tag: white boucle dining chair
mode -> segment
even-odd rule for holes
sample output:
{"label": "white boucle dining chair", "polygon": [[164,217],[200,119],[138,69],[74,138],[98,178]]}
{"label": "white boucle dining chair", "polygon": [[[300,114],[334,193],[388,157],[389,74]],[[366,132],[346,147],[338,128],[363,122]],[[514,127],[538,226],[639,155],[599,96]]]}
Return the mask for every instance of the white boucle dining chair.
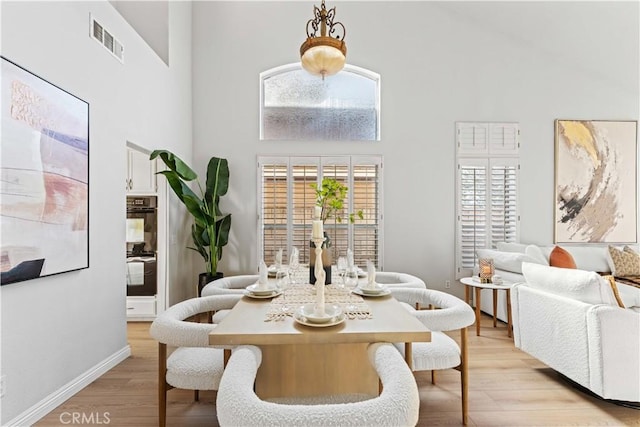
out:
{"label": "white boucle dining chair", "polygon": [[376,283],[382,284],[391,289],[399,287],[406,288],[411,288],[426,289],[426,285],[423,280],[411,274],[396,272],[379,271],[381,272],[376,272],[375,279]]}
{"label": "white boucle dining chair", "polygon": [[[428,370],[432,371],[432,381],[435,385],[435,378],[434,371],[452,368],[459,370],[461,374],[461,392],[463,425],[467,425],[468,411],[468,376],[467,335],[466,327],[472,325],[475,321],[475,315],[473,309],[462,300],[452,295],[439,291],[427,289],[415,289],[391,288],[392,295],[398,300],[405,303],[407,308],[432,332],[431,341],[424,343],[412,343],[412,370],[417,371]],[[460,345],[443,331],[460,330]],[[412,307],[417,305],[425,307],[429,305],[436,308],[431,310],[416,310]],[[404,343],[399,343],[395,345],[404,357],[405,351]]]}
{"label": "white boucle dining chair", "polygon": [[[257,283],[259,276],[257,275],[239,275],[235,276],[230,276],[221,278],[210,282],[204,286],[201,292],[201,296],[224,295],[243,295],[244,292],[247,286]],[[227,316],[230,310],[220,310],[208,316],[210,317],[212,323],[218,323]]]}
{"label": "white boucle dining chair", "polygon": [[[217,326],[209,323],[198,323],[186,319],[192,319],[202,313],[233,308],[242,295],[219,295],[206,297],[194,298],[175,304],[159,315],[151,324],[150,331],[151,336],[159,342],[158,365],[159,426],[164,427],[166,423],[166,411],[167,391],[173,388],[194,390],[194,398],[197,402],[199,396],[199,390],[217,390],[221,379],[224,367],[224,351],[223,347],[214,348],[209,346],[209,333]],[[167,346],[173,346],[177,347],[167,358]]]}
{"label": "white boucle dining chair", "polygon": [[258,281],[259,277],[258,275],[239,275],[235,276],[230,276],[221,278],[210,282],[204,286],[201,292],[201,296],[233,294],[242,294],[247,286],[254,284]]}
{"label": "white boucle dining chair", "polygon": [[240,346],[235,349],[224,372],[217,396],[216,409],[220,426],[278,426],[315,427],[332,425],[346,427],[393,426],[416,426],[418,419],[420,402],[416,383],[412,373],[404,360],[393,346],[387,343],[373,343],[368,348],[369,359],[377,372],[382,384],[382,393],[378,396],[365,396],[366,400],[348,401],[354,395],[311,398],[288,401],[284,399],[262,400],[254,393],[254,383],[257,371],[261,363],[262,352],[255,346]]}

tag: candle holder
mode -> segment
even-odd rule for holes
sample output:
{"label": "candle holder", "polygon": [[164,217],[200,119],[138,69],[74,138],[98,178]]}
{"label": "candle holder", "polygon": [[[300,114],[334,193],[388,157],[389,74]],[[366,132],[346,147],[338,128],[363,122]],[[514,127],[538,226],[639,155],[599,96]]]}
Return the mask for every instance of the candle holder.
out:
{"label": "candle holder", "polygon": [[[322,244],[322,264],[325,274],[325,285],[329,285],[332,284],[332,269],[333,251],[331,239],[326,232],[323,232],[324,240]],[[311,250],[311,254],[309,262],[309,283],[313,284],[317,281],[315,272],[316,268],[316,257],[313,256],[313,248],[315,248],[314,238],[312,238],[309,243]]]}
{"label": "candle holder", "polygon": [[492,258],[478,258],[479,272],[480,283],[492,283],[492,277],[494,274],[494,262]]}
{"label": "candle holder", "polygon": [[326,274],[323,267],[322,256],[323,251],[322,246],[325,240],[324,236],[321,238],[314,237],[312,240],[315,246],[315,252],[316,256],[315,263],[315,275],[316,279],[315,283],[316,291],[316,296],[315,315],[322,316],[325,314],[325,297],[324,293]]}

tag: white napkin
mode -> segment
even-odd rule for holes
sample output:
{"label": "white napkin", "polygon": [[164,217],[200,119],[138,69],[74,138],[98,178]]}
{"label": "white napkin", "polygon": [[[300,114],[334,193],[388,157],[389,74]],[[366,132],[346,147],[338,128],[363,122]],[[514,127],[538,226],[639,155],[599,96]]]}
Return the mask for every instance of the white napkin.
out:
{"label": "white napkin", "polygon": [[259,275],[258,284],[257,288],[262,289],[266,289],[268,286],[268,269],[264,261],[265,260],[262,260],[259,265]]}
{"label": "white napkin", "polygon": [[278,269],[282,266],[282,262],[283,250],[281,249],[279,249],[276,254],[275,257],[275,262],[276,266]]}
{"label": "white napkin", "polygon": [[347,256],[348,268],[354,267],[354,259],[353,252],[349,247],[347,250]]}
{"label": "white napkin", "polygon": [[372,288],[376,287],[375,282],[376,269],[374,264],[371,260],[367,260],[367,278],[368,288]]}

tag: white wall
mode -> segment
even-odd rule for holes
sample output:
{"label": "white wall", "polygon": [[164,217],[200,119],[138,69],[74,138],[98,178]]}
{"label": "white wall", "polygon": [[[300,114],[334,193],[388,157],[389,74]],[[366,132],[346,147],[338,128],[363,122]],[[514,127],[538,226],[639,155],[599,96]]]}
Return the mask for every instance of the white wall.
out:
{"label": "white wall", "polygon": [[[170,4],[170,31],[172,66],[168,67],[131,28],[108,2],[10,2],[2,1],[1,6],[2,55],[90,103],[90,268],[1,287],[1,371],[5,378],[5,395],[2,399],[0,424],[5,425],[12,420],[33,421],[48,404],[60,404],[54,400],[67,386],[72,388],[92,371],[127,354],[125,303],[125,212],[126,140],[150,149],[167,147],[191,161],[191,4],[180,2]],[[169,276],[178,299],[190,285],[190,257],[184,257],[187,236],[183,231],[184,211],[174,204],[171,208],[173,214]],[[121,64],[89,36],[89,17],[90,13],[125,45],[125,65]]]}
{"label": "white wall", "polygon": [[[639,119],[639,7],[637,2],[337,2],[328,5],[337,7],[336,19],[346,26],[347,62],[382,74],[381,142],[259,142],[259,73],[275,66],[299,61],[298,50],[305,37],[305,24],[312,16],[312,2],[196,2],[193,7],[194,158],[200,171],[211,155],[228,158],[231,172],[230,192],[222,201],[222,207],[233,214],[232,241],[225,250],[221,269],[227,274],[255,271],[257,237],[256,156],[264,154],[380,154],[384,155],[385,270],[410,272],[423,278],[431,288],[444,288],[444,281],[454,279],[455,221],[455,166],[454,121],[516,121],[521,123],[522,143],[521,192],[521,240],[540,244],[553,242],[554,119]],[[461,285],[453,285],[452,292],[462,296]],[[415,190],[417,182],[420,187],[419,195],[406,193]]]}

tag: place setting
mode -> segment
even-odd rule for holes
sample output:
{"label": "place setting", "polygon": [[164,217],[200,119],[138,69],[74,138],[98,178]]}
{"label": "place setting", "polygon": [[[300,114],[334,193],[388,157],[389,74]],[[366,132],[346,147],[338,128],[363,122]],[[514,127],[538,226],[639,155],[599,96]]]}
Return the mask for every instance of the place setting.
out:
{"label": "place setting", "polygon": [[269,282],[268,277],[268,269],[264,261],[261,261],[259,268],[259,278],[257,283],[247,286],[244,291],[243,294],[249,298],[264,299],[276,297],[282,294],[282,289],[278,287],[276,282]]}
{"label": "place setting", "polygon": [[355,288],[351,289],[353,293],[364,297],[380,297],[390,295],[391,292],[388,287],[381,284],[378,284],[375,280],[376,273],[374,264],[370,261],[367,261],[367,282],[358,284]]}
{"label": "place setting", "polygon": [[296,322],[303,325],[313,327],[328,327],[338,325],[346,320],[345,314],[340,306],[335,304],[320,306],[315,303],[309,303],[301,306],[294,311],[293,317]]}

